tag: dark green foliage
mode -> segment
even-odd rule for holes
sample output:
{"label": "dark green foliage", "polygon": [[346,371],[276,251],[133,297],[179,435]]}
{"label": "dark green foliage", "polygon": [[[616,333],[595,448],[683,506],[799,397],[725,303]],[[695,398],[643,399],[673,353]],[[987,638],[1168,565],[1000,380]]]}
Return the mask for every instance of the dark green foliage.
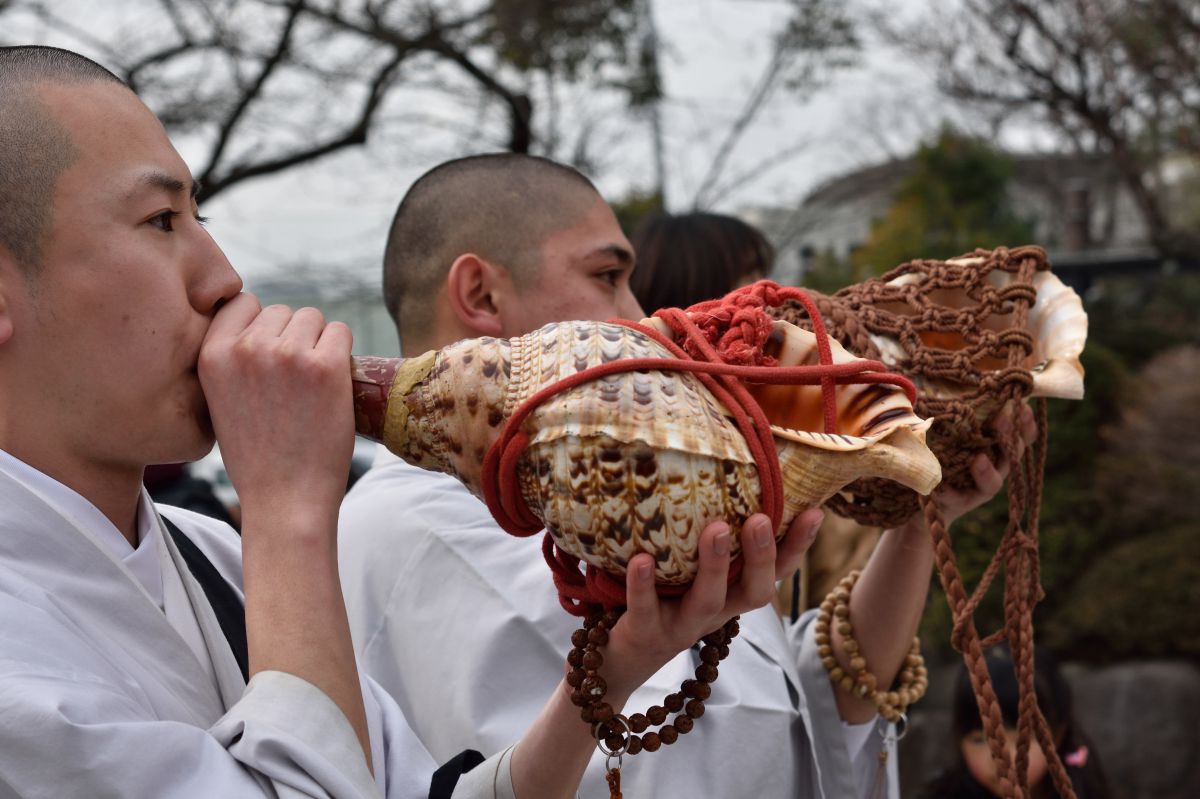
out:
{"label": "dark green foliage", "polygon": [[[1089,305],[1089,340],[1083,355],[1087,392],[1082,402],[1049,401],[1050,434],[1040,526],[1040,559],[1046,596],[1035,616],[1038,632],[1057,651],[1097,661],[1143,656],[1196,656],[1200,651],[1197,625],[1200,530],[1200,348],[1200,275],[1172,275],[1139,282],[1126,278],[1102,281]],[[1007,524],[1007,499],[1002,495],[955,524],[951,532],[967,589],[976,585]],[[932,652],[945,657],[949,650],[950,618],[937,578],[920,634]],[[984,635],[1002,625],[1002,590],[996,584],[975,616]]]}
{"label": "dark green foliage", "polygon": [[899,185],[894,202],[884,218],[876,222],[867,243],[851,256],[857,277],[882,273],[897,265],[916,258],[949,258],[977,248],[1028,243],[1032,236],[1032,227],[1012,210],[1006,191],[1012,168],[1010,160],[985,142],[944,129],[935,143],[920,147],[914,157],[915,171]]}
{"label": "dark green foliage", "polygon": [[1041,626],[1041,639],[1056,652],[1070,652],[1072,659],[1105,662],[1126,658],[1181,657],[1200,658],[1200,557],[1196,557],[1200,528],[1194,522],[1166,530],[1154,529],[1139,531],[1134,539],[1113,547],[1096,559],[1074,586],[1073,600]]}

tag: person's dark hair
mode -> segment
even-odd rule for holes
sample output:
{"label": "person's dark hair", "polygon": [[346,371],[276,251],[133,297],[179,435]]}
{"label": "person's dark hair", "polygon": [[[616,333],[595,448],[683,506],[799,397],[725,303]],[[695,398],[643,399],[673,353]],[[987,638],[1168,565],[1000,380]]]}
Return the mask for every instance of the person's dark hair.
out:
{"label": "person's dark hair", "polygon": [[520,287],[534,279],[541,262],[541,246],[548,237],[573,225],[601,198],[592,183],[575,169],[541,157],[510,153],[494,153],[458,158],[435,167],[417,180],[400,203],[391,226],[384,257],[383,291],[385,303],[403,341],[406,332],[424,329],[432,323],[433,299],[454,260],[469,252],[507,269]]}
{"label": "person's dark hair", "polygon": [[[1035,692],[1037,700],[1058,743],[1057,750],[1065,765],[1078,799],[1109,799],[1110,793],[1095,749],[1074,718],[1072,692],[1053,655],[1043,649],[1038,649],[1035,659]],[[957,752],[955,766],[940,776],[921,795],[926,799],[959,796],[963,786],[971,782],[959,745],[963,738],[983,728],[974,691],[965,666],[960,669],[956,680],[953,710],[953,742]],[[1015,669],[1008,648],[1002,645],[993,647],[985,652],[985,660],[1005,725],[1014,729],[1017,724],[1020,695]],[[1072,765],[1078,763],[1082,754],[1083,765]]]}
{"label": "person's dark hair", "polygon": [[41,249],[47,232],[51,202],[58,178],[76,157],[76,150],[69,133],[58,124],[36,96],[35,85],[47,83],[80,83],[103,81],[125,85],[117,76],[93,61],[68,50],[42,46],[0,47],[0,244],[10,252],[23,270],[33,272],[40,263]]}
{"label": "person's dark hair", "polygon": [[691,213],[682,215],[657,214],[642,223],[631,239],[637,256],[637,267],[631,278],[631,289],[644,309],[650,312],[667,307],[687,307],[698,302],[721,297],[755,274],[766,276],[774,261],[774,248],[759,230],[734,217],[707,213]]}

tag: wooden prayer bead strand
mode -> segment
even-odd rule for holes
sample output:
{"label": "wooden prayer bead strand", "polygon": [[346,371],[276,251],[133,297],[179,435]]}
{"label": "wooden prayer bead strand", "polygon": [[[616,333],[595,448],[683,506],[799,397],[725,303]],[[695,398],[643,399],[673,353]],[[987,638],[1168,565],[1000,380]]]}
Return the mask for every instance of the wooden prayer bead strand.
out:
{"label": "wooden prayer bead strand", "polygon": [[[914,637],[912,646],[898,675],[896,690],[880,690],[876,676],[868,671],[858,643],[854,637],[849,611],[849,596],[861,572],[853,571],[841,580],[835,589],[826,596],[819,607],[814,629],[818,653],[833,683],[843,690],[875,704],[880,715],[891,722],[898,722],[909,706],[923,696],[928,686],[928,673],[921,655],[919,638]],[[832,650],[832,632],[835,624],[848,660],[845,668],[840,665]]]}
{"label": "wooden prayer bead strand", "polygon": [[[684,680],[679,691],[665,697],[662,704],[653,706],[644,713],[635,713],[627,718],[615,714],[610,704],[603,700],[608,687],[598,672],[603,663],[603,654],[599,651],[608,641],[608,632],[619,620],[620,612],[614,610],[603,614],[593,613],[586,618],[583,626],[572,634],[572,648],[566,657],[570,668],[566,680],[571,689],[571,702],[581,708],[581,718],[590,725],[601,749],[607,753],[635,755],[642,751],[652,752],[664,745],[670,745],[693,729],[695,720],[704,715],[704,702],[711,694],[710,684],[718,675],[717,664],[729,654],[729,643],[738,633],[740,628],[736,617],[701,640],[700,663],[695,671],[695,679]],[[666,723],[669,714],[676,714],[670,724]],[[646,731],[652,725],[660,727],[658,731]]]}

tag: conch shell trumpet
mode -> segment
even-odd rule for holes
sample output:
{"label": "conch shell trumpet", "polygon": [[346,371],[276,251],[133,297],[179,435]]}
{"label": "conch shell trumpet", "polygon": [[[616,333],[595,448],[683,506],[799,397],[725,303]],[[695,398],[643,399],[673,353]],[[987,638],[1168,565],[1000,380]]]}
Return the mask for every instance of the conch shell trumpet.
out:
{"label": "conch shell trumpet", "polygon": [[[563,550],[613,574],[622,574],[631,556],[643,550],[655,555],[660,584],[686,584],[695,574],[697,535],[705,523],[718,518],[731,522],[735,555],[741,522],[760,508],[760,477],[749,447],[721,404],[694,374],[680,371],[648,369],[607,375],[563,391],[536,408],[521,425],[530,440],[516,467],[522,497]],[[355,358],[353,372],[358,430],[414,465],[455,475],[476,495],[482,495],[481,463],[515,409],[541,389],[591,367],[625,358],[674,358],[662,344],[634,328],[612,323],[580,321],[551,324],[514,339],[472,338],[411,359]],[[837,385],[837,430],[823,432],[820,387],[748,385],[769,419],[783,478],[785,524],[804,508],[818,505],[846,484],[864,476],[893,480],[925,495],[940,481],[940,467],[924,441],[929,423],[915,416],[905,391],[892,384]],[[781,365],[816,363],[816,336],[789,323],[775,322],[770,344]],[[835,363],[855,359],[834,341]]]}
{"label": "conch shell trumpet", "polygon": [[[941,461],[947,484],[960,489],[972,486],[968,462],[979,451],[1000,454],[985,423],[1005,403],[1035,397],[1079,399],[1083,396],[1083,368],[1079,360],[1087,336],[1087,318],[1078,295],[1050,272],[1044,250],[1034,246],[979,251],[946,261],[920,260],[904,264],[884,276],[846,287],[828,298],[810,292],[824,320],[828,333],[847,347],[911,379],[920,392],[915,412],[936,421],[928,442]],[[915,495],[868,480],[847,488],[829,507],[866,524],[891,526],[908,517],[918,507]],[[807,326],[807,311],[795,303],[768,310],[774,317]]]}

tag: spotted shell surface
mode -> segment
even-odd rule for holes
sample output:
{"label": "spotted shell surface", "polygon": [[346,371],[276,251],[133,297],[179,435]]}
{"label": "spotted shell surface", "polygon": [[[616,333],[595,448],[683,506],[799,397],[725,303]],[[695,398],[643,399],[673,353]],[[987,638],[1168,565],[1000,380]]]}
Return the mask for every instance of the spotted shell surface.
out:
{"label": "spotted shell surface", "polygon": [[[649,369],[612,374],[566,390],[539,406],[522,425],[531,442],[517,464],[518,480],[524,499],[562,549],[613,573],[622,573],[630,557],[642,550],[655,555],[660,583],[687,583],[695,573],[697,536],[706,522],[722,518],[732,523],[735,554],[741,523],[759,508],[761,486],[749,447],[720,403],[691,372]],[[596,322],[553,323],[525,336],[508,340],[483,338],[462,341],[436,352],[420,379],[391,401],[403,403],[403,412],[382,437],[389,448],[413,464],[454,474],[478,495],[482,457],[514,411],[538,390],[598,364],[633,358],[673,358],[667,350],[645,334],[625,326]],[[907,417],[860,435],[830,434],[773,426],[785,484],[785,522],[864,474],[891,477],[930,491],[940,476],[933,456],[924,445],[925,425],[907,407]],[[895,403],[889,394],[880,408]]]}

